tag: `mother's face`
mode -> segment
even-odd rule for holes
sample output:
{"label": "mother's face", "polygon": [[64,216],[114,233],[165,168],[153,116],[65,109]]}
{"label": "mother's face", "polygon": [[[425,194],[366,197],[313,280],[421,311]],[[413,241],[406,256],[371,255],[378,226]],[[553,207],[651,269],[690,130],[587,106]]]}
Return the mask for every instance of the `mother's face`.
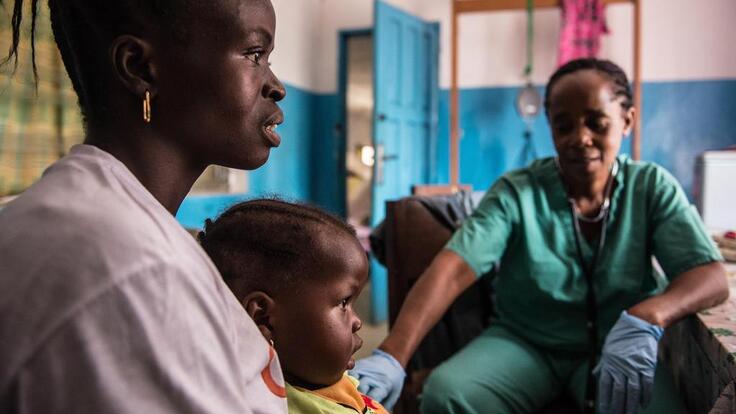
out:
{"label": "mother's face", "polygon": [[271,148],[279,146],[280,138],[274,129],[284,118],[277,104],[285,95],[284,87],[270,70],[268,59],[274,46],[275,18],[273,8],[268,0],[216,0],[205,2],[196,2],[187,20],[186,41],[162,51],[157,97],[154,103],[154,116],[167,122],[163,127],[166,136],[176,141],[181,149],[194,163],[215,164],[244,169],[255,169],[267,161]]}
{"label": "mother's face", "polygon": [[563,170],[571,176],[581,179],[590,179],[606,176],[619,151],[622,139],[630,130],[633,124],[634,109],[625,110],[621,105],[622,98],[614,95],[611,88],[611,81],[604,75],[594,70],[582,70],[563,76],[548,93],[550,94],[548,115],[555,147]]}

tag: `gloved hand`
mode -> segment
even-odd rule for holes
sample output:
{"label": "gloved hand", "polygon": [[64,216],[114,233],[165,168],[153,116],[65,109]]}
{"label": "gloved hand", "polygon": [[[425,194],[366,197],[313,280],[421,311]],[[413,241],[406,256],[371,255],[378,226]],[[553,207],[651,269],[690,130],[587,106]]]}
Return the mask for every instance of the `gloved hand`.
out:
{"label": "gloved hand", "polygon": [[639,406],[647,407],[651,396],[657,362],[658,342],[664,333],[664,329],[631,315],[624,311],[607,336],[602,351],[602,356],[593,373],[598,377],[598,407],[600,412],[605,414],[610,413],[614,414],[623,413],[629,414],[638,412]]}
{"label": "gloved hand", "polygon": [[387,410],[391,410],[398,399],[401,392],[406,374],[403,368],[397,360],[389,354],[377,348],[371,356],[356,361],[355,366],[348,374],[359,380],[358,391],[369,396],[383,405]]}

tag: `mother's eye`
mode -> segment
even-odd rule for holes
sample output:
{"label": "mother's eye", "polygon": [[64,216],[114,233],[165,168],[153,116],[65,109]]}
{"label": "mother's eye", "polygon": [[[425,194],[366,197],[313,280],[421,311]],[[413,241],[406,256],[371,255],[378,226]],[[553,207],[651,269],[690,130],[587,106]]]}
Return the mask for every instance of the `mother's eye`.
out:
{"label": "mother's eye", "polygon": [[[267,56],[265,52],[261,50],[253,50],[255,51],[250,51],[245,53],[245,57],[257,65],[260,65],[264,63],[264,57]],[[269,62],[265,62],[266,63],[270,64]]]}

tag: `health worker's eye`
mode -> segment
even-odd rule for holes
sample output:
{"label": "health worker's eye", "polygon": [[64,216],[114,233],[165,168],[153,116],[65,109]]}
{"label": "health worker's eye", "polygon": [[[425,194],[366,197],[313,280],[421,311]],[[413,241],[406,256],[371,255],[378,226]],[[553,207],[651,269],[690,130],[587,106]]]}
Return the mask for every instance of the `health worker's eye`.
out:
{"label": "health worker's eye", "polygon": [[572,132],[573,128],[573,124],[569,122],[561,122],[554,125],[554,127],[555,131],[559,134],[566,134]]}
{"label": "health worker's eye", "polygon": [[592,131],[598,133],[605,133],[607,130],[609,125],[607,121],[603,118],[594,118],[590,119],[586,119],[586,126]]}

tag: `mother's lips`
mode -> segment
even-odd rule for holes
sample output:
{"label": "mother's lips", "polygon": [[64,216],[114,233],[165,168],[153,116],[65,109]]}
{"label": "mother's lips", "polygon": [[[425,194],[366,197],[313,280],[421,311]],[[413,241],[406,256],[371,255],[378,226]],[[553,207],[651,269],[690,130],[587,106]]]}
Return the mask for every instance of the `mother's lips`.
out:
{"label": "mother's lips", "polygon": [[283,115],[280,110],[269,118],[264,125],[263,129],[268,140],[272,146],[277,147],[281,144],[281,138],[277,132],[276,133],[277,126],[283,122]]}
{"label": "mother's lips", "polygon": [[279,125],[283,122],[284,118],[283,113],[281,110],[277,110],[277,111],[267,118],[267,119],[264,123],[264,125]]}

